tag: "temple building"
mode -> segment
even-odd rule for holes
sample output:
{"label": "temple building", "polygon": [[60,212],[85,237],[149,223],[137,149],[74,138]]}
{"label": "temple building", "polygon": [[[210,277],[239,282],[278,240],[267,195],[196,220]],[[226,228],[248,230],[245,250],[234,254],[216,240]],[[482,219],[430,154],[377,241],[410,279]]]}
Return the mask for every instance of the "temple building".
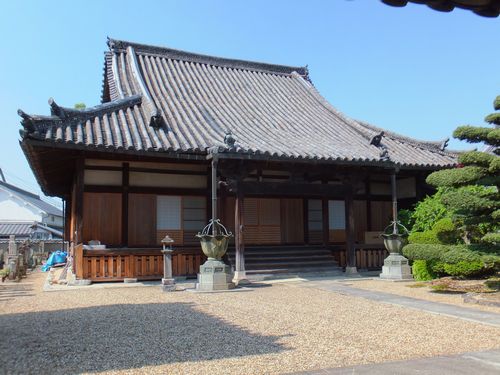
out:
{"label": "temple building", "polygon": [[[348,117],[329,104],[317,91],[306,67],[294,67],[216,57],[110,39],[105,57],[102,104],[81,110],[63,107],[50,98],[50,116],[32,115],[22,112],[21,146],[44,193],[62,198],[65,203],[65,236],[72,244],[75,271],[78,278],[100,281],[117,281],[125,278],[158,279],[162,276],[161,241],[167,234],[174,240],[173,269],[176,276],[194,276],[202,260],[199,241],[194,237],[207,223],[211,213],[210,186],[211,160],[217,158],[219,218],[235,235],[227,259],[239,274],[268,272],[356,270],[380,267],[386,254],[378,236],[391,221],[391,176],[395,175],[400,207],[408,207],[428,193],[425,177],[434,170],[455,166],[457,154],[446,150],[447,141],[433,142],[415,140]],[[92,239],[104,245],[98,249],[87,246]]]}

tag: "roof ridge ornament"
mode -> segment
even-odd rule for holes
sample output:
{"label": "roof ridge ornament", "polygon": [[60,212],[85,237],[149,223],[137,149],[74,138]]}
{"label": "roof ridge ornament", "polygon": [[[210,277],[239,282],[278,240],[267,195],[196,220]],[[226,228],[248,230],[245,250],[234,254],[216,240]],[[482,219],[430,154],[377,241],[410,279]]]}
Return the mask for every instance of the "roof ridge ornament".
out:
{"label": "roof ridge ornament", "polygon": [[373,136],[370,140],[370,145],[375,145],[373,146],[379,147],[381,141],[383,136],[384,136],[384,131],[381,131],[380,133]]}
{"label": "roof ridge ornament", "polygon": [[439,145],[439,149],[442,151],[446,151],[445,150],[448,145],[450,139],[449,137],[447,138],[441,142],[440,147]]}
{"label": "roof ridge ornament", "polygon": [[230,149],[234,149],[236,144],[236,139],[233,135],[231,131],[231,130],[228,129],[224,137],[224,144]]}

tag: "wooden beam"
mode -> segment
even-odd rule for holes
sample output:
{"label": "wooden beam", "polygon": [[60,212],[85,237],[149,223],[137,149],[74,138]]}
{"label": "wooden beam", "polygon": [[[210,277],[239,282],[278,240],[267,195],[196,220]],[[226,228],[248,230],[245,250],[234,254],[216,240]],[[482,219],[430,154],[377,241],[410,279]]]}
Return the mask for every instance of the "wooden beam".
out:
{"label": "wooden beam", "polygon": [[247,181],[245,182],[241,182],[241,188],[245,195],[258,195],[277,196],[281,197],[288,196],[297,196],[295,197],[312,196],[320,197],[327,196],[336,196],[334,195],[342,196],[345,192],[345,188],[343,185],[323,184],[294,183],[280,182],[259,182]]}
{"label": "wooden beam", "polygon": [[[177,195],[184,196],[188,195],[197,196],[205,196],[207,193],[207,189],[176,188],[160,187],[149,187],[129,186],[129,193],[146,194],[169,195]],[[84,191],[87,192],[97,192],[118,193],[122,193],[124,187],[120,186],[112,186],[90,185],[86,185]]]}

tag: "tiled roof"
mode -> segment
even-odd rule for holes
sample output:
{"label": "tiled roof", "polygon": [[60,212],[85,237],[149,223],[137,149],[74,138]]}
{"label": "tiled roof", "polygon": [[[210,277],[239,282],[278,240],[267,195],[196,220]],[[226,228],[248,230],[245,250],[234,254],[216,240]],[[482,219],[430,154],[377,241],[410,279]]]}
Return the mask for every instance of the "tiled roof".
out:
{"label": "tiled roof", "polygon": [[0,236],[7,236],[14,235],[20,237],[29,237],[33,231],[34,222],[0,222]]}
{"label": "tiled roof", "polygon": [[235,156],[246,154],[273,159],[308,159],[338,162],[379,163],[383,165],[389,162],[407,166],[444,167],[455,164],[456,154],[446,151],[438,143],[418,141],[394,134],[351,119],[337,111],[318,92],[310,81],[307,68],[283,66],[214,57],[114,40],[110,40],[106,57],[102,105],[81,111],[60,107],[51,99],[51,116],[31,116],[21,111],[24,139],[33,138],[56,144],[77,145],[96,150],[130,150],[152,152],[191,152],[204,154],[211,146],[224,146],[224,139],[229,131],[236,141],[235,147],[225,147],[225,152]]}
{"label": "tiled roof", "polygon": [[0,221],[0,237],[4,237],[14,235],[17,237],[30,237],[32,233],[34,233],[37,228],[47,232],[51,233],[56,237],[62,238],[63,234],[61,231],[47,226],[41,223],[34,221]]}
{"label": "tiled roof", "polygon": [[0,188],[14,195],[28,203],[36,207],[45,213],[57,216],[62,216],[62,211],[56,207],[44,201],[37,195],[22,189],[6,182],[0,181]]}

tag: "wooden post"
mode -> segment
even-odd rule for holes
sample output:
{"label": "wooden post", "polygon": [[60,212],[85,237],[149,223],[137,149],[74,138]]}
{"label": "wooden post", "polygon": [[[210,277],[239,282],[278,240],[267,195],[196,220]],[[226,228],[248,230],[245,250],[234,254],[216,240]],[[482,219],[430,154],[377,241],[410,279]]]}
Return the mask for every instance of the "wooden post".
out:
{"label": "wooden post", "polygon": [[346,223],[346,274],[357,274],[356,261],[356,251],[354,241],[354,230],[355,220],[354,215],[353,192],[353,183],[349,180],[346,185],[345,205]]}
{"label": "wooden post", "polygon": [[304,238],[304,243],[307,244],[309,243],[309,219],[308,204],[308,200],[307,198],[303,198],[303,218]]}
{"label": "wooden post", "polygon": [[396,175],[396,171],[391,172],[391,184],[392,206],[393,228],[393,233],[396,234],[397,232],[397,224],[398,220],[397,211],[397,186]]}
{"label": "wooden post", "polygon": [[367,226],[366,224],[367,231],[372,231],[372,220],[371,199],[371,193],[370,178],[368,177],[366,181],[366,189],[365,193],[367,198],[366,201],[366,214]]}
{"label": "wooden post", "polygon": [[84,158],[80,158],[76,160],[75,185],[75,214],[74,243],[78,244],[83,242],[83,210],[84,188]]}
{"label": "wooden post", "polygon": [[246,278],[245,261],[244,254],[244,234],[243,236],[244,228],[244,200],[243,193],[239,187],[236,193],[235,206],[235,270],[233,282],[238,285],[239,284],[248,283],[248,280]]}
{"label": "wooden post", "polygon": [[121,222],[122,232],[122,236],[121,240],[122,246],[127,247],[128,245],[128,227],[129,195],[129,163],[123,163],[122,176],[122,213]]}
{"label": "wooden post", "polygon": [[329,218],[328,199],[324,196],[322,199],[322,216],[323,240],[323,244],[326,248],[327,247],[329,242]]}

